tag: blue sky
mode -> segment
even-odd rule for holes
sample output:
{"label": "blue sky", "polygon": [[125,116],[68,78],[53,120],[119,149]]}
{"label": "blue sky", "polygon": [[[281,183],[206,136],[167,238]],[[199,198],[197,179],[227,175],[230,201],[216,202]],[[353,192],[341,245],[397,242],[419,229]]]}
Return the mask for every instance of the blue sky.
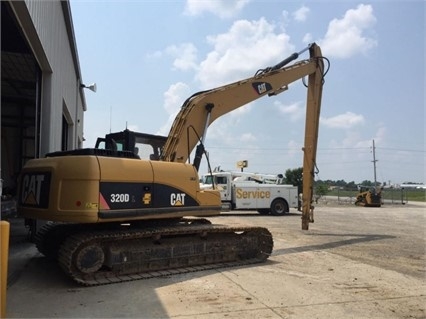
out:
{"label": "blue sky", "polygon": [[[87,110],[84,121],[84,147],[93,147],[97,136],[127,128],[136,131],[167,135],[175,116],[186,98],[200,90],[212,88],[252,76],[258,69],[273,65],[312,42],[316,42],[331,63],[323,91],[317,162],[319,172],[317,179],[355,181],[374,180],[372,144],[375,140],[378,182],[426,182],[425,119],[425,20],[426,6],[424,1],[383,1],[363,2],[341,1],[262,1],[258,0],[114,1],[93,1],[71,0],[71,8],[83,80],[87,84],[97,82],[97,92],[86,91]],[[211,166],[235,170],[237,161],[248,160],[247,171],[276,174],[302,166],[306,89],[298,80],[285,92],[275,97],[264,97],[220,118],[209,127],[205,144],[210,156]],[[200,173],[207,170],[204,160]],[[309,58],[306,53],[299,58]]]}

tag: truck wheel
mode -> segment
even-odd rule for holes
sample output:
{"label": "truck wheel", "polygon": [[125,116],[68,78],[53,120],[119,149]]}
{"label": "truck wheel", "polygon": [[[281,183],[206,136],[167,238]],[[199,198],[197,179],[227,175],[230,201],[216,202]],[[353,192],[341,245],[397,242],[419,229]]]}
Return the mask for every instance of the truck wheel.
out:
{"label": "truck wheel", "polygon": [[285,214],[290,211],[289,210],[288,205],[286,201],[282,199],[278,198],[277,197],[271,204],[271,208],[270,210],[272,215],[277,216],[281,216]]}

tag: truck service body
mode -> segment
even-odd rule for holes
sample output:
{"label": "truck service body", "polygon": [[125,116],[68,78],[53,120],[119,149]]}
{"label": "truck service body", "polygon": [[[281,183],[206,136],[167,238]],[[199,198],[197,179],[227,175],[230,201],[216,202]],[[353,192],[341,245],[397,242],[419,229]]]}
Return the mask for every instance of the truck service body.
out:
{"label": "truck service body", "polygon": [[[223,211],[236,210],[256,210],[262,214],[282,215],[289,212],[290,207],[298,208],[298,196],[297,187],[292,185],[278,184],[272,184],[270,179],[261,178],[263,174],[242,174],[230,172],[217,172],[205,175],[203,175],[201,188],[206,188],[215,187],[220,191]],[[277,182],[281,180],[277,177]]]}

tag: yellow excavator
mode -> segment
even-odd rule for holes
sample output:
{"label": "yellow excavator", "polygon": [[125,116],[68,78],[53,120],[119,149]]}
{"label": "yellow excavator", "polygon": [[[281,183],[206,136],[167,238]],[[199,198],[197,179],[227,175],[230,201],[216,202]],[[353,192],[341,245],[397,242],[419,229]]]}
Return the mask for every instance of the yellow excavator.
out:
{"label": "yellow excavator", "polygon": [[[139,144],[133,140],[132,148],[120,146],[119,140],[110,139],[105,149],[89,148],[49,153],[43,158],[28,161],[22,171],[19,182],[18,212],[27,219],[49,221],[34,235],[37,249],[48,257],[57,259],[64,272],[81,285],[99,285],[215,268],[262,262],[267,260],[273,249],[273,238],[268,229],[261,227],[235,227],[213,224],[205,217],[219,215],[221,211],[221,198],[218,190],[200,190],[198,171],[204,149],[203,145],[209,125],[219,117],[263,96],[274,96],[286,90],[289,84],[307,76],[307,112],[304,151],[302,228],[307,229],[312,217],[312,192],[317,144],[319,116],[324,77],[327,72],[324,67],[326,58],[322,56],[319,46],[314,43],[303,50],[292,55],[275,66],[260,70],[252,77],[227,85],[194,94],[185,101],[171,128],[167,137],[146,134],[140,137]],[[310,51],[310,58],[289,64],[298,58],[305,51]],[[190,164],[190,155],[197,144],[194,161]]]}

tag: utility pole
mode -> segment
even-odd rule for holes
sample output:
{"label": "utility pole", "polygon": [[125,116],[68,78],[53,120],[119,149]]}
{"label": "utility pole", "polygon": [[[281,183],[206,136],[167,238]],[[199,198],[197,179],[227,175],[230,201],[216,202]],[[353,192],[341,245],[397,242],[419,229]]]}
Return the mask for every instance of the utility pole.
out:
{"label": "utility pole", "polygon": [[375,153],[375,142],[373,138],[373,159],[372,163],[373,161],[374,171],[374,184],[375,190],[377,190],[377,186],[376,171],[376,162],[379,160],[376,160]]}

